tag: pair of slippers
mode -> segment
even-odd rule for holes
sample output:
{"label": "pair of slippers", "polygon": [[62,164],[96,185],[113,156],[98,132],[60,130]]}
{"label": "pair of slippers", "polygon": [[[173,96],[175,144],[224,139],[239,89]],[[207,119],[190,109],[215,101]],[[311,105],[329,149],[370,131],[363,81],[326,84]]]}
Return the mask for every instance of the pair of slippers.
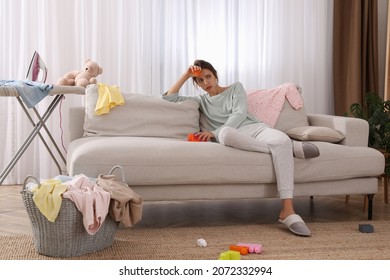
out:
{"label": "pair of slippers", "polygon": [[292,214],[290,215],[284,219],[279,219],[279,222],[285,225],[289,230],[295,234],[300,236],[304,236],[308,237],[311,236],[311,232],[309,228],[306,225],[300,216],[296,214]]}

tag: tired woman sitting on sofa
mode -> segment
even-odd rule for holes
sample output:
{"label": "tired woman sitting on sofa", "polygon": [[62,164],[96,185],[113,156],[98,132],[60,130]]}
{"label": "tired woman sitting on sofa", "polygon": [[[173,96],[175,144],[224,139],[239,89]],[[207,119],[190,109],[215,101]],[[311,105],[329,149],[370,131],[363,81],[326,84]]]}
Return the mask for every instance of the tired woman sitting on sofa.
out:
{"label": "tired woman sitting on sofa", "polygon": [[[200,109],[207,120],[210,130],[197,133],[199,141],[215,141],[227,146],[239,149],[264,153],[271,153],[277,181],[278,192],[282,203],[282,207],[279,217],[279,221],[288,227],[290,231],[297,235],[304,236],[311,236],[310,230],[300,216],[295,213],[293,205],[294,173],[294,162],[293,157],[310,158],[319,156],[319,152],[316,146],[310,143],[293,141],[284,133],[270,127],[247,112],[247,102],[246,93],[241,83],[237,82],[229,86],[222,87],[218,83],[218,75],[216,70],[209,62],[202,60],[196,60],[170,89],[163,95],[164,99],[174,102],[190,99],[195,100],[199,103]],[[179,96],[178,91],[191,76],[195,85],[200,87],[207,93],[197,96]]]}

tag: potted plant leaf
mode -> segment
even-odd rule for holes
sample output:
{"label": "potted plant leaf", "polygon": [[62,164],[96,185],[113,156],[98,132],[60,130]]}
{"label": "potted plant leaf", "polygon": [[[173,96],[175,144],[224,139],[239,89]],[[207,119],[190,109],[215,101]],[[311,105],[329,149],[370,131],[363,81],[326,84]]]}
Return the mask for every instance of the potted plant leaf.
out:
{"label": "potted plant leaf", "polygon": [[[359,118],[363,119],[367,121],[369,125],[369,135],[368,146],[375,148],[379,150],[383,153],[390,153],[390,100],[385,101],[378,95],[372,92],[366,94],[362,104],[357,103],[353,103],[350,107],[350,111],[353,116]],[[386,163],[385,172],[387,176],[390,176],[390,161],[389,157],[386,157]]]}

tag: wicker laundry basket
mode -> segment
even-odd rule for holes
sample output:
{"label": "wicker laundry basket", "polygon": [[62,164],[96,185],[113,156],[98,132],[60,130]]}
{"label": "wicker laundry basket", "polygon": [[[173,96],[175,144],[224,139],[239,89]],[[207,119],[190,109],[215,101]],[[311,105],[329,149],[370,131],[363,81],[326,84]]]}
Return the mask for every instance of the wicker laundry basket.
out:
{"label": "wicker laundry basket", "polygon": [[28,176],[25,180],[23,188],[21,192],[24,204],[31,222],[33,234],[33,239],[35,250],[39,253],[47,256],[58,257],[68,257],[81,255],[98,251],[110,247],[113,243],[114,239],[119,223],[113,220],[108,213],[104,222],[98,231],[93,235],[88,234],[83,224],[83,218],[82,214],[76,207],[73,201],[65,198],[62,199],[61,208],[55,222],[50,222],[40,211],[33,200],[33,193],[25,188],[30,180],[33,180],[39,184],[39,180],[32,176]]}

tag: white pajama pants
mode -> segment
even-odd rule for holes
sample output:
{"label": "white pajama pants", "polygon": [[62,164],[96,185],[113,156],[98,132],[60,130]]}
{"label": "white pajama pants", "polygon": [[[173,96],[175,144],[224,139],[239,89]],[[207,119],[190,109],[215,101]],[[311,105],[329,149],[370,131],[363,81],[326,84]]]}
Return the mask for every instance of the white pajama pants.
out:
{"label": "white pajama pants", "polygon": [[224,145],[243,150],[267,153],[271,153],[275,172],[277,181],[277,186],[280,199],[293,198],[294,180],[294,164],[292,143],[289,137],[284,133],[278,130],[269,127],[265,124],[261,123],[256,123],[254,124],[246,125],[238,128],[224,127],[221,129],[218,135],[219,142]]}

